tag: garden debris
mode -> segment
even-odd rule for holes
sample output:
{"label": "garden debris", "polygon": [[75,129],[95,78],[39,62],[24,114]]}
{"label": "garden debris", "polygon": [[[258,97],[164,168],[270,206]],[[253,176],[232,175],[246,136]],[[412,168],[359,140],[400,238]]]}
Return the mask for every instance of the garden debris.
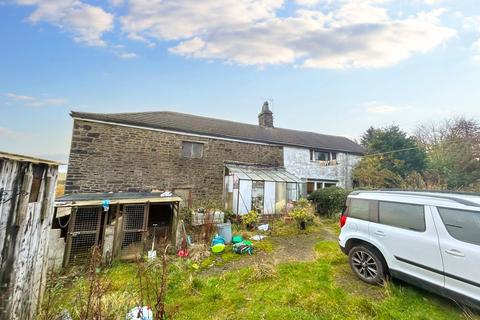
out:
{"label": "garden debris", "polygon": [[193,244],[190,248],[190,260],[196,263],[199,263],[210,256],[211,254],[208,248],[205,244]]}
{"label": "garden debris", "polygon": [[147,254],[148,254],[148,260],[152,260],[156,259],[157,255],[157,253],[154,247],[155,246],[156,234],[156,230],[157,224],[153,224],[154,230],[152,244],[151,250],[149,250]]}
{"label": "garden debris", "polygon": [[243,241],[243,237],[240,235],[236,235],[232,237],[232,243],[234,244],[239,243]]}
{"label": "garden debris", "polygon": [[70,314],[67,310],[62,310],[62,311],[58,316],[57,315],[55,319],[58,320],[72,320],[72,318]]}
{"label": "garden debris", "polygon": [[128,320],[153,320],[153,313],[150,307],[144,306],[142,307],[136,307],[130,310],[126,318]]}
{"label": "garden debris", "polygon": [[219,253],[223,252],[225,248],[225,244],[219,243],[216,244],[211,247],[212,252],[215,253]]}
{"label": "garden debris", "polygon": [[160,196],[161,197],[172,197],[173,195],[173,193],[169,191],[167,191],[163,192]]}
{"label": "garden debris", "polygon": [[225,244],[225,239],[221,236],[220,235],[216,234],[214,238],[212,239],[211,246],[214,246],[218,244]]}
{"label": "garden debris", "polygon": [[177,255],[180,257],[188,257],[189,255],[189,251],[186,249],[182,249],[178,251]]}
{"label": "garden debris", "polygon": [[261,231],[268,231],[269,227],[269,224],[263,224],[257,227],[257,229]]}
{"label": "garden debris", "polygon": [[233,252],[240,254],[247,254],[252,255],[253,253],[253,246],[251,242],[249,241],[244,240],[242,241],[234,244],[233,247]]}
{"label": "garden debris", "polygon": [[211,251],[214,253],[220,253],[224,251],[225,247],[225,242],[224,238],[216,234],[214,238],[212,239],[211,244]]}

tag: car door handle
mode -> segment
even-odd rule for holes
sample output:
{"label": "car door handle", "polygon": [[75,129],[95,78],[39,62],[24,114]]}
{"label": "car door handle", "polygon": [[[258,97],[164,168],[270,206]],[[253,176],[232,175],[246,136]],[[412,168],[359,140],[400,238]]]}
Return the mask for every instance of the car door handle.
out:
{"label": "car door handle", "polygon": [[382,231],[378,230],[374,232],[374,234],[380,237],[384,237],[387,235]]}
{"label": "car door handle", "polygon": [[449,249],[445,250],[446,253],[451,255],[459,257],[463,257],[465,256],[461,251],[454,249],[450,249],[448,250]]}

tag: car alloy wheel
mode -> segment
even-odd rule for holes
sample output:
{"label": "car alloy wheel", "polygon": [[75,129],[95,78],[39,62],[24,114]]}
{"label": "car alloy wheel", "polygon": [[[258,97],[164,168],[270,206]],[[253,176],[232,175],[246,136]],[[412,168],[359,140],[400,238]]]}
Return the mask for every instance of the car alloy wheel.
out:
{"label": "car alloy wheel", "polygon": [[378,274],[378,265],[375,259],[366,251],[359,250],[354,252],[352,256],[352,265],[355,270],[359,276],[365,280],[372,280],[377,278]]}

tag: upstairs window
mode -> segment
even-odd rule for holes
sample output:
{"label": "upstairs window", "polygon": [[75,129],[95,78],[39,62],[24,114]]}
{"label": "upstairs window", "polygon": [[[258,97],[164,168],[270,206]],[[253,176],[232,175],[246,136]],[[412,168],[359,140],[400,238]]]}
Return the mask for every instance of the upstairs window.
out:
{"label": "upstairs window", "polygon": [[198,159],[203,157],[203,143],[189,142],[186,141],[182,142],[182,158]]}
{"label": "upstairs window", "polygon": [[310,150],[310,160],[313,161],[317,161],[332,162],[336,161],[337,156],[336,152],[332,152],[315,150]]}

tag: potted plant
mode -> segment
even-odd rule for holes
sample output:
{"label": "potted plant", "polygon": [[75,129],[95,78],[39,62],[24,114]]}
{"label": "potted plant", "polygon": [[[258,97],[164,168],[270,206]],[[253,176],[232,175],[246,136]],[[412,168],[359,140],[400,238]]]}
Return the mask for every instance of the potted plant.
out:
{"label": "potted plant", "polygon": [[259,217],[257,212],[253,210],[251,210],[246,214],[242,215],[241,220],[242,218],[242,222],[248,230],[254,230]]}
{"label": "potted plant", "polygon": [[299,229],[305,230],[308,224],[312,223],[314,219],[314,211],[312,206],[307,199],[301,198],[303,199],[298,200],[289,214],[296,222]]}

